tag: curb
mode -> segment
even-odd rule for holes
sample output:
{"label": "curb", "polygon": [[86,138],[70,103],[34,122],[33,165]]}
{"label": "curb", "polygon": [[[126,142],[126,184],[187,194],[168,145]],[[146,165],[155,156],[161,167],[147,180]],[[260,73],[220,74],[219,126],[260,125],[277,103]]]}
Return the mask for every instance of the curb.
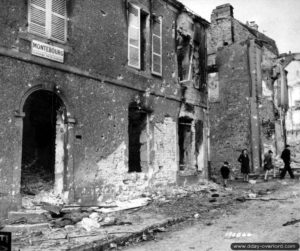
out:
{"label": "curb", "polygon": [[95,241],[91,243],[81,245],[73,248],[67,249],[69,251],[103,251],[107,250],[112,246],[109,246],[113,243],[118,244],[123,243],[130,240],[130,239],[135,238],[142,236],[145,232],[148,232],[157,228],[169,226],[182,222],[191,217],[189,216],[184,216],[182,217],[166,220],[161,223],[155,224],[145,228],[143,230],[124,235],[124,236],[114,238],[110,240],[105,240],[103,239]]}

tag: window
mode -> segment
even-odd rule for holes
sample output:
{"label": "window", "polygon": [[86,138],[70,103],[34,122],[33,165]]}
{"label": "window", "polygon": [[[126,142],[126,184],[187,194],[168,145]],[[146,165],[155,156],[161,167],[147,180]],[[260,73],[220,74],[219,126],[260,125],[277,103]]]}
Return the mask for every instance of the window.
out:
{"label": "window", "polygon": [[141,67],[141,51],[140,53],[141,47],[141,9],[135,5],[129,4],[128,15],[128,65],[138,69],[142,68]]}
{"label": "window", "polygon": [[67,34],[67,17],[66,4],[66,0],[29,0],[28,16],[29,28],[29,32],[57,41],[62,42],[66,42]]}
{"label": "window", "polygon": [[155,17],[154,19],[153,17],[152,36],[152,72],[153,74],[161,76],[162,74],[162,21],[161,17]]}

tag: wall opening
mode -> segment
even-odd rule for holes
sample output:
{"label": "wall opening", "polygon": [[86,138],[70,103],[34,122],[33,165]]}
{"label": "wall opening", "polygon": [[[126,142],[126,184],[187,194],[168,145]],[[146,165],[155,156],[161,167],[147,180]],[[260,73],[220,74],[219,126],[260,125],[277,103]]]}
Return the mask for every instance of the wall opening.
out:
{"label": "wall opening", "polygon": [[192,156],[192,145],[193,139],[192,124],[192,120],[191,118],[181,117],[183,118],[179,118],[178,128],[179,144],[179,168],[180,170],[184,170],[192,164],[193,157]]}
{"label": "wall opening", "polygon": [[61,120],[64,109],[63,103],[59,97],[55,93],[44,90],[40,90],[34,92],[28,96],[23,107],[23,111],[25,114],[23,121],[22,157],[21,170],[21,193],[34,195],[43,190],[48,191],[54,188],[55,178],[55,166],[57,151],[56,146],[57,142],[57,124],[58,120]]}
{"label": "wall opening", "polygon": [[129,156],[128,162],[129,168],[129,172],[141,172],[143,168],[148,165],[148,139],[147,134],[148,128],[147,123],[148,125],[148,113],[147,111],[136,106],[130,106],[129,109],[128,122],[128,126],[129,148],[128,146]]}

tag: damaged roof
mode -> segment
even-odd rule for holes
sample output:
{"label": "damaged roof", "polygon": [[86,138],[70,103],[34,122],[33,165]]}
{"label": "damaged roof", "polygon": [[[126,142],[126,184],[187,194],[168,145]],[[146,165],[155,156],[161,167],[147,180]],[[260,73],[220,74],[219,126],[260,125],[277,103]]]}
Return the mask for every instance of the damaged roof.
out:
{"label": "damaged roof", "polygon": [[236,19],[235,19],[238,23],[239,24],[249,31],[252,35],[256,37],[258,41],[263,43],[265,47],[277,55],[278,55],[278,49],[275,40],[274,40],[262,33],[250,27]]}
{"label": "damaged roof", "polygon": [[189,15],[190,15],[192,19],[199,22],[205,26],[207,27],[211,24],[209,22],[200,16],[195,13],[191,10],[188,9],[184,4],[177,0],[164,0],[164,1],[181,11],[185,12]]}

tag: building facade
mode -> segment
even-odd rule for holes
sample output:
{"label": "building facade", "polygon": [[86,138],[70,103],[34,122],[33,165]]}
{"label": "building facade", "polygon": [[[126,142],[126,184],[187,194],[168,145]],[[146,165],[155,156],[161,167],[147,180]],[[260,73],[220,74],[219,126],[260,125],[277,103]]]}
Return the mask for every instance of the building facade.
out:
{"label": "building facade", "polygon": [[258,26],[253,22],[244,24],[234,18],[233,8],[229,3],[217,7],[213,11],[211,17],[211,25],[208,31],[207,41],[208,47],[209,87],[210,138],[211,146],[211,161],[212,173],[218,174],[219,169],[224,161],[228,161],[235,169],[240,170],[237,160],[243,149],[248,149],[251,165],[251,172],[259,173],[262,169],[262,161],[264,153],[271,149],[278,154],[284,146],[284,133],[282,119],[287,108],[287,97],[281,95],[286,89],[286,73],[277,63],[278,52],[275,41],[258,31]]}
{"label": "building facade", "polygon": [[207,132],[206,45],[206,30],[208,22],[190,12],[179,2],[168,0],[132,0],[128,1],[110,0],[98,1],[38,0],[18,1],[4,1],[0,17],[0,85],[1,89],[0,104],[1,127],[0,144],[1,213],[20,206],[23,194],[36,194],[42,190],[52,190],[70,202],[84,203],[99,202],[117,198],[125,200],[135,196],[150,188],[176,184],[181,176],[207,177]]}
{"label": "building facade", "polygon": [[285,70],[288,72],[287,77],[288,86],[289,102],[289,109],[286,116],[286,132],[287,142],[292,148],[292,153],[295,154],[298,159],[300,158],[300,64],[299,59],[300,61],[300,56],[299,52],[294,54],[288,54],[284,57],[283,57],[285,65]]}

